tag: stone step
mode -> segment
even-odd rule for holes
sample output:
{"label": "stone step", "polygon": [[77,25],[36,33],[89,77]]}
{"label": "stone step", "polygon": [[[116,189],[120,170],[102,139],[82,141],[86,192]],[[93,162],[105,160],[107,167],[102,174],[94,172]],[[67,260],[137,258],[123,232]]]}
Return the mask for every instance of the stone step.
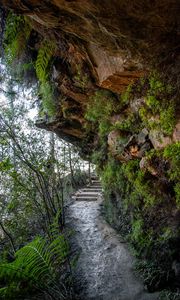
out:
{"label": "stone step", "polygon": [[92,193],[96,192],[94,193],[101,193],[102,191],[102,189],[84,189],[80,191],[83,193],[92,192]]}
{"label": "stone step", "polygon": [[77,198],[76,196],[76,201],[97,201],[98,197],[82,197],[78,196]]}
{"label": "stone step", "polygon": [[99,185],[88,185],[83,188],[92,188],[96,187],[101,188],[103,186]]}
{"label": "stone step", "polygon": [[91,180],[97,180],[95,181],[99,180],[97,176],[91,176]]}
{"label": "stone step", "polygon": [[80,192],[76,193],[76,196],[92,197],[90,196],[94,197],[98,197],[100,193],[94,192]]}
{"label": "stone step", "polygon": [[91,180],[92,183],[100,183],[102,181],[98,180]]}
{"label": "stone step", "polygon": [[98,186],[97,185],[93,186],[89,186],[91,187],[87,186],[87,188],[88,188],[97,190],[102,189],[102,186]]}

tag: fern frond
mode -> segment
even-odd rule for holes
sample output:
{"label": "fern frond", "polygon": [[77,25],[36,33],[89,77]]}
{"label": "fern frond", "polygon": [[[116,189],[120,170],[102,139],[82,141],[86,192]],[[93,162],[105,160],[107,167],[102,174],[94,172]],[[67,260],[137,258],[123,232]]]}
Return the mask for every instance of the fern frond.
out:
{"label": "fern frond", "polygon": [[52,58],[56,48],[55,43],[51,41],[44,40],[42,43],[40,48],[38,52],[37,59],[35,64],[36,74],[40,82],[40,86],[39,90],[41,97],[42,95],[43,110],[51,116],[55,115],[56,109],[55,104],[53,101],[53,89],[49,82],[49,75],[48,68],[50,67],[50,63],[52,60]]}
{"label": "fern frond", "polygon": [[26,19],[22,16],[15,15],[11,11],[8,15],[6,22],[6,25],[4,37],[4,46],[6,61],[10,64],[12,63],[14,59],[20,55],[26,47],[26,43],[29,38],[31,30],[31,28],[29,24]]}
{"label": "fern frond", "polygon": [[50,62],[52,58],[55,48],[55,44],[52,42],[45,40],[44,40],[38,52],[38,54],[35,66],[37,76],[41,83],[42,82],[46,82],[48,79],[48,74],[47,69]]}
{"label": "fern frond", "polygon": [[68,253],[68,245],[63,235],[60,235],[49,245],[45,239],[38,237],[33,241],[17,251],[15,255],[15,261],[9,263],[5,263],[0,265],[0,279],[5,280],[6,286],[0,289],[0,298],[5,299],[12,299],[10,295],[19,295],[23,290],[18,288],[20,287],[22,282],[25,282],[27,287],[24,292],[27,292],[33,288],[43,291],[50,294],[59,295],[59,299],[64,299],[63,293],[61,289],[66,290],[63,283],[59,283],[57,272],[57,266],[60,267],[65,261],[67,257]]}
{"label": "fern frond", "polygon": [[48,115],[53,116],[56,112],[56,106],[54,101],[53,100],[53,89],[48,81],[47,81],[40,83],[40,87],[39,92],[42,98],[43,109]]}

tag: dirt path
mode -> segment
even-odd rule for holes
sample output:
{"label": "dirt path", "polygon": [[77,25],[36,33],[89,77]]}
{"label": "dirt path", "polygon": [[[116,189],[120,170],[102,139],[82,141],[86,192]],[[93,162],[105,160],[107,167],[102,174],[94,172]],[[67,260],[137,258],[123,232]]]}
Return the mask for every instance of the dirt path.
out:
{"label": "dirt path", "polygon": [[[157,300],[157,295],[153,294],[148,294],[144,289],[142,282],[137,278],[133,272],[133,259],[128,250],[126,245],[120,239],[116,232],[104,221],[100,213],[101,202],[102,202],[101,198],[95,201],[92,196],[88,197],[88,190],[79,192],[81,196],[78,200],[71,204],[68,210],[68,222],[75,231],[74,238],[74,244],[80,250],[80,254],[75,271],[76,285],[78,288],[79,299],[84,300]],[[90,193],[92,194],[92,187]]]}

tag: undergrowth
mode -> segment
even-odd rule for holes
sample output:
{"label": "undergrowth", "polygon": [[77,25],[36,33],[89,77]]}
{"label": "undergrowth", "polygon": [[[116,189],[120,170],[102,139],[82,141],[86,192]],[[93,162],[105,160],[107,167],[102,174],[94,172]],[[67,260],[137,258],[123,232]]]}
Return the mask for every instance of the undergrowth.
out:
{"label": "undergrowth", "polygon": [[102,137],[111,131],[111,127],[112,127],[109,119],[111,115],[117,111],[117,101],[115,97],[111,92],[105,90],[101,90],[99,91],[98,91],[91,97],[89,105],[88,105],[85,117],[88,121],[98,124],[99,132],[100,137]]}
{"label": "undergrowth", "polygon": [[[107,220],[117,229],[124,232],[124,227],[129,228],[126,232],[125,238],[130,242],[134,249],[134,253],[138,258],[145,259],[139,262],[137,268],[141,273],[148,288],[151,291],[160,289],[171,280],[172,272],[168,275],[168,270],[173,260],[171,247],[167,245],[172,238],[176,239],[177,233],[171,228],[169,224],[162,223],[161,219],[161,215],[168,214],[162,193],[154,188],[154,184],[150,175],[139,168],[139,159],[131,160],[129,162],[123,163],[117,161],[110,156],[105,163],[99,167],[99,172],[105,195],[105,208]],[[169,160],[172,152],[178,154],[177,145],[170,150],[168,149]],[[156,210],[159,211],[159,216],[155,217],[161,221],[154,220]],[[154,157],[156,152],[152,152],[148,157]],[[117,194],[120,195],[120,201],[117,200]],[[123,215],[124,221],[120,220]],[[130,225],[130,227],[126,223],[127,221]]]}
{"label": "undergrowth", "polygon": [[170,180],[171,180],[174,186],[174,188],[176,200],[177,207],[180,208],[180,184],[179,180],[180,168],[180,142],[177,142],[170,145],[169,145],[164,149],[164,153],[163,154],[165,159],[167,159],[170,163],[170,168],[168,172],[169,181]]}
{"label": "undergrowth", "polygon": [[[159,79],[157,74],[153,73],[148,79],[146,84],[145,105],[140,108],[139,112],[141,119],[145,126],[149,129],[156,129],[162,131],[166,135],[172,135],[176,122],[175,116],[176,104],[174,97],[174,91],[173,87],[164,83]],[[143,89],[143,85],[141,88]]]}

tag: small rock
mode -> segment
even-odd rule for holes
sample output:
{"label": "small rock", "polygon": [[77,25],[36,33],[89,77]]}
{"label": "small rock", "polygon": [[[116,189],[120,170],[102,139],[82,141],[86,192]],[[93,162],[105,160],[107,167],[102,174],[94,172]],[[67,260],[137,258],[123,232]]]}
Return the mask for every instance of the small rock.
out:
{"label": "small rock", "polygon": [[167,136],[164,135],[161,131],[155,130],[151,130],[149,134],[149,138],[151,142],[156,150],[159,150],[164,148],[173,142],[171,137]]}
{"label": "small rock", "polygon": [[138,153],[138,157],[140,158],[144,156],[146,152],[147,151],[151,149],[152,147],[150,144],[150,142],[145,142],[140,148]]}
{"label": "small rock", "polygon": [[147,135],[148,137],[148,131],[145,127],[137,136],[137,140],[138,144],[144,144],[146,141]]}
{"label": "small rock", "polygon": [[145,99],[143,98],[139,98],[137,99],[133,99],[130,103],[130,108],[133,113],[138,113],[139,109],[142,107],[145,102]]}
{"label": "small rock", "polygon": [[141,170],[147,171],[145,170],[149,171],[149,173],[155,176],[157,176],[158,172],[157,171],[150,163],[149,159],[146,157],[142,157],[142,158],[139,165]]}

